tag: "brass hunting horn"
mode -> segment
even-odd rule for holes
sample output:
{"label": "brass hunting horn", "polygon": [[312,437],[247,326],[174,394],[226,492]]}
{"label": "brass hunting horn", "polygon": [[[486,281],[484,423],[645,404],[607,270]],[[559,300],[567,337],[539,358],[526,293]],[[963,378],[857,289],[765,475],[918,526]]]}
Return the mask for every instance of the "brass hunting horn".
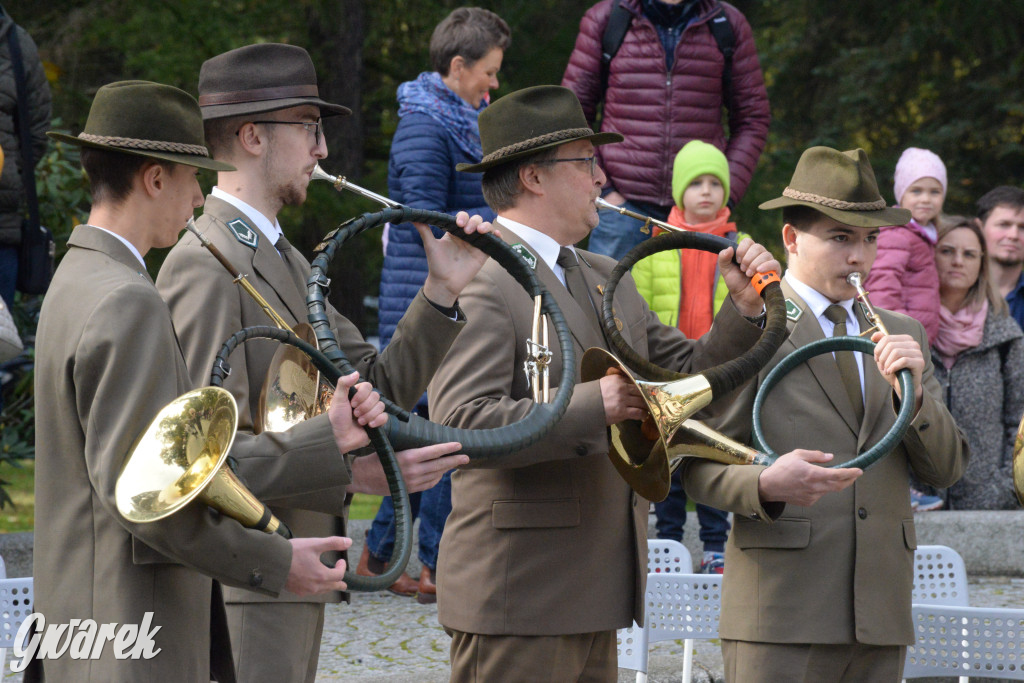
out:
{"label": "brass hunting horn", "polygon": [[231,394],[222,388],[208,387],[183,394],[161,410],[135,444],[118,477],[115,488],[115,501],[121,516],[136,523],[153,522],[173,514],[193,500],[198,500],[249,527],[291,538],[291,533],[237,478],[225,462],[235,437],[237,421],[237,406]]}
{"label": "brass hunting horn", "polygon": [[[766,456],[727,437],[691,418],[697,411],[751,379],[775,354],[786,335],[785,305],[777,273],[760,274],[753,279],[767,308],[765,328],[756,344],[740,357],[694,375],[687,375],[657,366],[633,350],[619,332],[614,315],[614,296],[620,280],[636,262],[654,253],[671,249],[692,248],[716,254],[728,247],[737,247],[735,242],[711,234],[676,230],[638,244],[617,264],[604,288],[602,307],[602,326],[618,357],[600,348],[590,348],[584,355],[580,372],[583,381],[598,379],[613,369],[632,379],[645,400],[649,415],[643,422],[628,420],[611,427],[609,458],[620,474],[638,494],[651,501],[662,501],[669,493],[671,472],[683,456],[701,457],[731,464],[770,464]],[[634,378],[630,370],[636,373],[641,379]]]}

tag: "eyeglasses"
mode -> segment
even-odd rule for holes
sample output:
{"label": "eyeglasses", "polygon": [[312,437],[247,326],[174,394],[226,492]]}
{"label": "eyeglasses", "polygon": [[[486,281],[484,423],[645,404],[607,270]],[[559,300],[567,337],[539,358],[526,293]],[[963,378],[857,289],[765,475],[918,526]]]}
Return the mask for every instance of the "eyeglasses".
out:
{"label": "eyeglasses", "polygon": [[[303,126],[307,132],[311,132],[314,136],[315,144],[319,146],[322,135],[322,121],[319,119],[313,122],[293,121],[276,121],[272,120],[254,121],[250,123],[259,124],[276,124],[299,125]],[[239,133],[236,130],[236,135]]]}
{"label": "eyeglasses", "polygon": [[591,157],[573,158],[561,158],[546,160],[544,163],[550,164],[564,162],[585,162],[589,164],[589,169],[591,176],[595,176],[596,164],[596,156],[589,156]]}

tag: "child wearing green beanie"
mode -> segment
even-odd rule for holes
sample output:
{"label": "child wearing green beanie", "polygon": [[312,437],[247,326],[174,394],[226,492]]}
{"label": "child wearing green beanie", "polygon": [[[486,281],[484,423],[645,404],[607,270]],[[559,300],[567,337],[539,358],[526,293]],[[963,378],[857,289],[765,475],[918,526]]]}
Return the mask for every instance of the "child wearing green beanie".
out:
{"label": "child wearing green beanie", "polygon": [[[695,250],[662,251],[638,262],[631,271],[639,291],[664,324],[676,326],[691,338],[698,338],[710,329],[713,318],[728,294],[728,289],[717,270],[717,255]],[[729,167],[725,155],[713,145],[694,139],[678,152],[673,165],[672,194],[675,204],[666,220],[670,224],[687,230],[708,233],[738,241],[744,237],[729,220],[731,210],[725,205],[729,195]],[[697,510],[704,553],[700,568],[701,573],[722,573],[724,566],[724,545],[730,528],[726,512],[698,504]],[[657,537],[681,541],[685,522],[687,497],[678,476],[673,476],[668,499],[655,505],[657,520]]]}

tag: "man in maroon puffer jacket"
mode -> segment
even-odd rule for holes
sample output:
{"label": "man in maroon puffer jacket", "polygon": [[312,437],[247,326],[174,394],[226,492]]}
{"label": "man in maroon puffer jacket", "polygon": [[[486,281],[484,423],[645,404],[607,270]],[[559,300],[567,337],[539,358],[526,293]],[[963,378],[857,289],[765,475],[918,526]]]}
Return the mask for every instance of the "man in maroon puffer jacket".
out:
{"label": "man in maroon puffer jacket", "polygon": [[[603,191],[607,201],[664,220],[673,204],[671,193],[672,160],[686,142],[696,139],[715,145],[725,153],[730,165],[731,206],[736,204],[744,194],[765,143],[770,117],[767,95],[750,25],[736,7],[717,0],[619,0],[619,5],[632,14],[628,31],[609,67],[606,92],[601,90],[601,42],[611,12],[612,0],[602,0],[585,13],[562,83],[576,93],[589,120],[594,120],[599,102],[605,100],[601,130],[623,133],[627,142],[598,149],[599,160],[609,180]],[[631,248],[645,239],[636,221],[607,209],[600,212],[600,223],[590,236],[589,249],[619,259]],[[722,87],[725,58],[708,26],[722,8],[735,36],[728,96]],[[728,110],[728,137],[722,123],[722,106]]]}

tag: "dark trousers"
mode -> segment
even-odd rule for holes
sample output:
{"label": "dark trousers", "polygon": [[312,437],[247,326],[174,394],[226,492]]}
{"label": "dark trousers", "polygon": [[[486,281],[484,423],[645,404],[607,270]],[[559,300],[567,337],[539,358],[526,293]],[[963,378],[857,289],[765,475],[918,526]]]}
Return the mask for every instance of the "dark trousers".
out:
{"label": "dark trousers", "polygon": [[[687,515],[687,496],[682,486],[680,470],[672,475],[669,496],[663,501],[655,504],[657,538],[682,541],[683,529]],[[705,551],[724,552],[724,546],[731,528],[726,512],[697,503],[696,510],[700,525],[699,536]]]}

